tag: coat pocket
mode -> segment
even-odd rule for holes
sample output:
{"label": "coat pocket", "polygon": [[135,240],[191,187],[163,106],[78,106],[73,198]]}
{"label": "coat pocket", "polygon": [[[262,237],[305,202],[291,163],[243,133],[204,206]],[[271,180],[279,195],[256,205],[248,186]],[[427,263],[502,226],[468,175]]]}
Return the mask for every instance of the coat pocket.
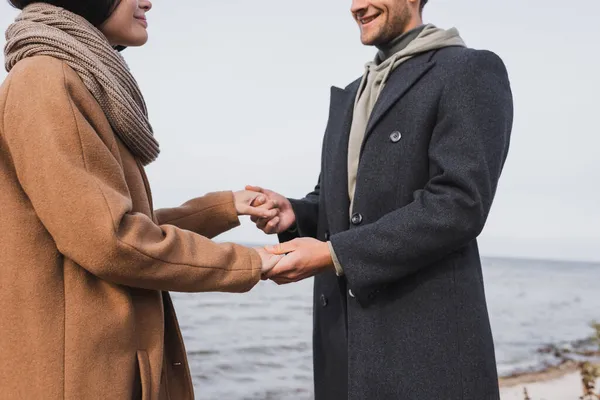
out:
{"label": "coat pocket", "polygon": [[151,380],[150,365],[148,355],[146,351],[142,350],[137,350],[137,356],[139,369],[139,373],[141,382],[141,400],[151,400]]}

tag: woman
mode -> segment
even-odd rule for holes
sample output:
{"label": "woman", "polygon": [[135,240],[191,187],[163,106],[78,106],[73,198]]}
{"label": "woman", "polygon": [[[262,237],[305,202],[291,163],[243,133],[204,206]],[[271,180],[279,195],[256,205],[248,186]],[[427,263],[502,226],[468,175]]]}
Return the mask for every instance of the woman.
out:
{"label": "woman", "polygon": [[37,3],[27,0],[9,0],[23,11],[7,32],[6,65],[9,75],[0,88],[0,224],[3,233],[0,248],[0,390],[2,399],[193,399],[193,391],[184,347],[168,291],[196,292],[211,291],[242,292],[250,290],[279,259],[265,252],[230,244],[217,244],[208,239],[238,225],[238,214],[271,218],[270,203],[261,208],[250,207],[258,194],[244,191],[215,193],[192,200],[178,208],[153,211],[150,191],[143,167],[158,157],[158,147],[147,118],[145,105],[136,83],[115,47],[142,46],[147,40],[145,14],[152,8],[149,0],[59,0]]}

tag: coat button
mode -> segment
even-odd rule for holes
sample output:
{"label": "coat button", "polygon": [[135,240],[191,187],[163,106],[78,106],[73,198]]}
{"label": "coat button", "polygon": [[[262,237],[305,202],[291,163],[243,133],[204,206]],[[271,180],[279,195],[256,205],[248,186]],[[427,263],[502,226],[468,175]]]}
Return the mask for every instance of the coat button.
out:
{"label": "coat button", "polygon": [[390,134],[390,140],[394,143],[396,143],[400,141],[402,137],[402,136],[401,132],[397,131],[395,131]]}
{"label": "coat button", "polygon": [[324,237],[325,241],[329,241],[330,235],[329,231],[326,231],[324,235]]}
{"label": "coat button", "polygon": [[363,220],[363,216],[359,213],[356,213],[352,215],[351,219],[351,223],[354,225],[359,225],[361,224]]}
{"label": "coat button", "polygon": [[328,305],[328,301],[327,297],[323,294],[321,294],[320,298],[321,304],[324,308],[325,307]]}
{"label": "coat button", "polygon": [[348,291],[349,296],[353,298],[355,298],[355,296],[351,289]]}

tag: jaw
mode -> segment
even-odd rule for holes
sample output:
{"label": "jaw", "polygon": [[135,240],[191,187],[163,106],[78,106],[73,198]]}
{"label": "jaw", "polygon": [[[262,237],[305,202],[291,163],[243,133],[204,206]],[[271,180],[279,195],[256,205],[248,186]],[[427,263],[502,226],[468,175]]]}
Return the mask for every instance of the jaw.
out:
{"label": "jaw", "polygon": [[382,35],[385,30],[385,22],[384,15],[382,14],[377,17],[377,18],[366,24],[361,24],[359,21],[359,26],[361,37],[361,42],[365,45],[375,45],[380,40]]}

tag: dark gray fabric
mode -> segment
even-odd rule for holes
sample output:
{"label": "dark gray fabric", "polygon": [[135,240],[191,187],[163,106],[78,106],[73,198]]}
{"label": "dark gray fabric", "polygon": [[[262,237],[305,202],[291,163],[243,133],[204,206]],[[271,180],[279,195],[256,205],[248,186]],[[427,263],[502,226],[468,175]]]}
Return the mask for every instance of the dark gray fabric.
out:
{"label": "dark gray fabric", "polygon": [[354,210],[361,216],[348,216],[347,161],[348,136],[358,81],[344,89],[332,88],[329,119],[324,140],[320,183],[308,198],[293,201],[300,233],[331,241],[346,274],[340,279],[332,271],[316,276],[314,286],[314,334],[313,339],[316,400],[380,400],[401,399],[490,400],[499,399],[494,350],[485,297],[480,260],[476,239],[484,226],[508,150],[513,116],[512,96],[506,70],[500,58],[491,52],[452,47],[417,56],[395,70],[377,102],[368,126],[358,173]]}
{"label": "dark gray fabric", "polygon": [[378,47],[378,52],[375,59],[375,63],[379,64],[407,47],[410,42],[416,38],[427,25],[422,25],[402,34],[390,42],[384,45]]}

